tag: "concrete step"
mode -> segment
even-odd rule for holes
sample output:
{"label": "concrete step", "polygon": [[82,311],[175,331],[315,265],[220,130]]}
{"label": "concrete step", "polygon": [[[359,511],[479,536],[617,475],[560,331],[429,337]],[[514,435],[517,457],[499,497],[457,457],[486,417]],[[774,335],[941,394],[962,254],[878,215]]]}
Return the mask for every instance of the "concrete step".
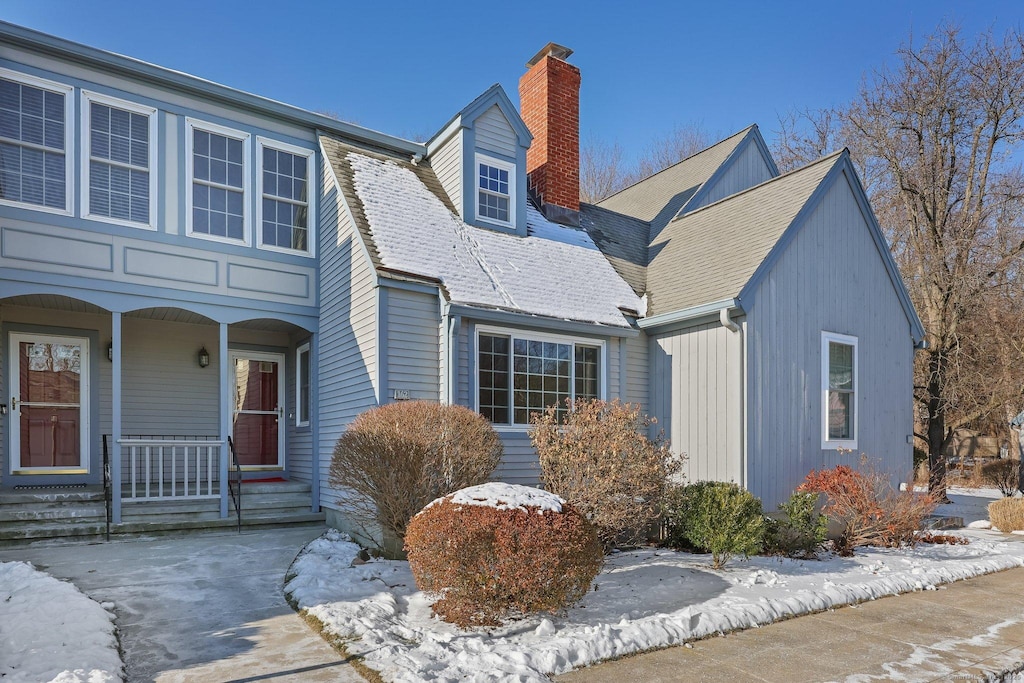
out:
{"label": "concrete step", "polygon": [[[62,524],[0,525],[0,546],[17,544],[38,539],[73,538],[101,538],[105,533],[105,523],[80,523],[76,524]],[[167,518],[151,521],[127,521],[111,526],[111,534],[121,536],[156,534],[206,529],[230,529],[238,525],[235,517],[222,518],[218,516],[212,519],[182,518]],[[324,513],[313,513],[308,512],[276,515],[271,514],[243,515],[242,524],[243,528],[261,528],[285,525],[323,524],[325,517]]]}
{"label": "concrete step", "polygon": [[279,493],[304,493],[308,494],[312,491],[310,483],[288,481],[286,482],[248,482],[242,481],[242,487],[243,495],[250,494]]}
{"label": "concrete step", "polygon": [[83,520],[105,519],[105,507],[101,504],[88,503],[79,505],[57,506],[50,504],[38,507],[34,507],[26,505],[0,507],[0,524],[8,522],[22,522],[64,520],[71,522],[75,522]]}
{"label": "concrete step", "polygon": [[71,503],[97,501],[103,502],[104,494],[102,487],[90,487],[81,489],[35,489],[6,491],[0,492],[0,509],[8,505],[36,504],[45,503]]}

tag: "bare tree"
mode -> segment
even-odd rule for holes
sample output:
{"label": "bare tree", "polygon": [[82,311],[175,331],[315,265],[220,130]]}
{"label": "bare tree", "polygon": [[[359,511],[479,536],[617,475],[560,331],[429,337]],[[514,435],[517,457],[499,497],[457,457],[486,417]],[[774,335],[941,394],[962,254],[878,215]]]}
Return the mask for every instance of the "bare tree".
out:
{"label": "bare tree", "polygon": [[944,498],[945,451],[958,427],[980,423],[1006,413],[1009,403],[1021,401],[1022,382],[1015,372],[1024,358],[1021,347],[1022,261],[1024,250],[1024,175],[1015,156],[1024,140],[1024,35],[1013,30],[1000,39],[987,32],[970,41],[963,38],[958,27],[946,25],[916,46],[910,42],[899,49],[895,66],[874,71],[864,81],[855,100],[847,106],[803,116],[813,131],[802,136],[794,125],[783,124],[777,148],[798,157],[801,151],[812,149],[822,130],[836,130],[849,146],[864,171],[865,183],[927,333],[927,349],[916,355],[915,398],[918,404],[918,438],[927,445],[930,469],[930,489]]}
{"label": "bare tree", "polygon": [[697,122],[685,125],[677,126],[666,134],[656,139],[650,143],[638,161],[637,166],[637,174],[640,179],[648,177],[710,146],[714,141],[714,137],[705,128],[702,122]]}

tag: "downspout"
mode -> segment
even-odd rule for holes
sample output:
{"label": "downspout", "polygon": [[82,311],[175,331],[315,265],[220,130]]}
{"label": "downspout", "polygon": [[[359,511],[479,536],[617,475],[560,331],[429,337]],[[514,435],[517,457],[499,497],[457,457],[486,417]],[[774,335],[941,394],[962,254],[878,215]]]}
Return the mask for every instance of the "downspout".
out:
{"label": "downspout", "polygon": [[738,422],[740,426],[741,469],[739,486],[747,490],[747,473],[748,469],[747,456],[747,432],[744,415],[746,386],[742,327],[731,319],[729,307],[723,307],[720,311],[720,321],[722,326],[737,336],[737,362],[738,390],[736,394],[739,403],[738,412]]}

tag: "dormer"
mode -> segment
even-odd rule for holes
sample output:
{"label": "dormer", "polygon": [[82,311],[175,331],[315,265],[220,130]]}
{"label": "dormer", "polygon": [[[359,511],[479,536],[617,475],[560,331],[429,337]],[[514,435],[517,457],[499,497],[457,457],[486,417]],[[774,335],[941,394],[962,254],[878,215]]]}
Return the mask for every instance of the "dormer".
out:
{"label": "dormer", "polygon": [[533,138],[500,84],[495,84],[464,108],[438,133],[427,144],[428,157],[439,180],[463,220],[475,226],[526,236],[527,178],[527,151]]}

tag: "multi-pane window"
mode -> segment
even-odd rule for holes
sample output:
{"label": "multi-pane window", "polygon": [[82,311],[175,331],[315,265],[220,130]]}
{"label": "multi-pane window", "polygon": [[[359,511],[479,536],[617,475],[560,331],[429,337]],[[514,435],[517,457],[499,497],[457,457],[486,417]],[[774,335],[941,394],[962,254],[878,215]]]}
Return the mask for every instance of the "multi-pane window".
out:
{"label": "multi-pane window", "polygon": [[542,412],[549,406],[556,405],[560,418],[568,410],[567,399],[597,398],[599,394],[600,358],[600,347],[567,341],[538,340],[505,335],[479,334],[478,364],[479,408],[482,414],[496,424],[528,425],[531,414]]}
{"label": "multi-pane window", "polygon": [[309,154],[296,154],[267,146],[261,146],[262,152],[261,245],[308,252],[309,236]]}
{"label": "multi-pane window", "polygon": [[501,223],[512,223],[512,200],[511,193],[513,166],[495,160],[478,157],[477,162],[477,217],[495,221]]}
{"label": "multi-pane window", "polygon": [[68,209],[67,146],[68,142],[66,113],[70,89],[64,91],[37,86],[35,79],[21,82],[0,76],[0,199],[8,200],[61,210]]}
{"label": "multi-pane window", "polygon": [[228,132],[191,126],[191,158],[192,170],[191,233],[236,241],[246,241],[245,233],[246,135],[240,133],[236,136]]}
{"label": "multi-pane window", "polygon": [[296,351],[297,380],[296,387],[296,426],[309,426],[310,418],[310,379],[311,375],[310,352],[310,344],[307,342],[298,347]]}
{"label": "multi-pane window", "polygon": [[86,93],[86,105],[88,109],[88,215],[106,217],[147,226],[151,225],[152,193],[151,163],[153,111],[121,107],[106,101],[96,101],[95,97]]}
{"label": "multi-pane window", "polygon": [[825,405],[824,416],[825,420],[823,441],[831,447],[855,447],[856,437],[856,370],[857,338],[823,332],[822,341],[823,365],[823,390]]}

